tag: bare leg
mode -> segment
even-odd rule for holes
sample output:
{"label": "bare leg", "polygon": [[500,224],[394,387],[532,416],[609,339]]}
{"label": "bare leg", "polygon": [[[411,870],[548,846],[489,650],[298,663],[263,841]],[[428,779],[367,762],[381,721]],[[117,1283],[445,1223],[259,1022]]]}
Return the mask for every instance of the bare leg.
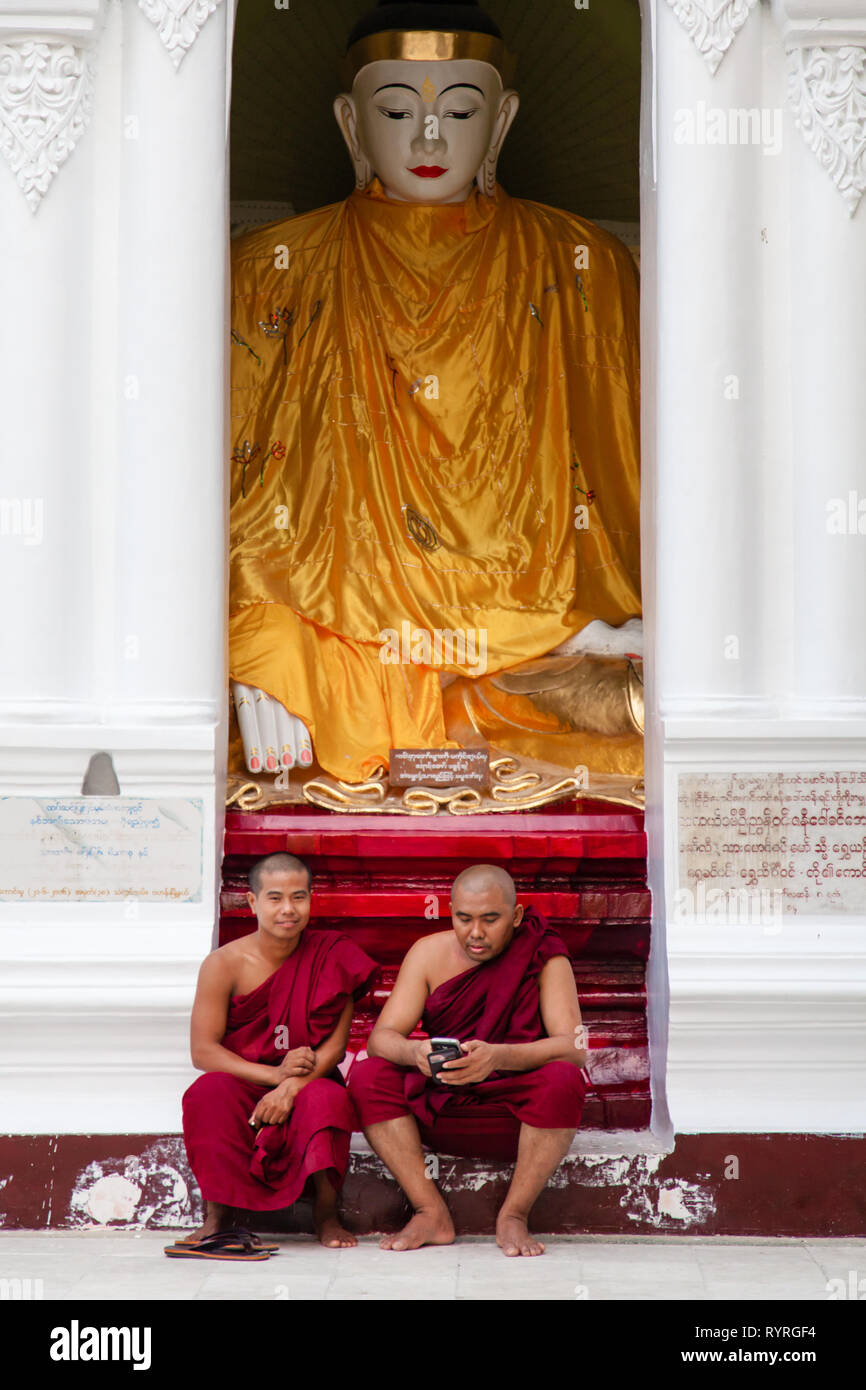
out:
{"label": "bare leg", "polygon": [[344,1228],[340,1222],[337,1210],[337,1193],[326,1173],[321,1171],[314,1174],[315,1194],[313,1209],[314,1222],[320,1244],[330,1248],[343,1248],[357,1246],[357,1238]]}
{"label": "bare leg", "polygon": [[197,1241],[206,1236],[231,1228],[234,1218],[234,1208],[207,1200],[205,1219],[202,1225],[188,1238]]}
{"label": "bare leg", "polygon": [[410,1115],[403,1115],[365,1128],[365,1134],[372,1148],[383,1161],[402,1189],[415,1211],[415,1215],[398,1234],[383,1236],[379,1246],[385,1250],[402,1251],[416,1249],[427,1244],[448,1244],[453,1242],[455,1234],[449,1211],[437,1187],[427,1173],[417,1124]]}
{"label": "bare leg", "polygon": [[533,1205],[569,1149],[576,1130],[543,1130],[523,1123],[520,1132],[517,1162],[510,1187],[498,1216],[496,1225],[497,1243],[507,1256],[532,1256],[544,1253],[545,1246],[533,1238],[528,1231],[528,1218]]}

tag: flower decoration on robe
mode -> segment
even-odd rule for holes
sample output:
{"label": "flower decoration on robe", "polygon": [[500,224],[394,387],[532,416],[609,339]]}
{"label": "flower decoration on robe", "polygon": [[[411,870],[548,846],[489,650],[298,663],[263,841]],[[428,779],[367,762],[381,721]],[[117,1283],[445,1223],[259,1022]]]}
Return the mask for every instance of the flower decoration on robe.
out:
{"label": "flower decoration on robe", "polygon": [[240,334],[237,330],[232,329],[231,334],[231,338],[234,344],[244,347],[255,359],[261,366],[261,358],[244,338]]}
{"label": "flower decoration on robe", "polygon": [[274,310],[268,315],[267,320],[258,320],[258,326],[268,338],[282,338],[284,363],[287,362],[286,340],[288,332],[294,321],[295,307],[290,308],[282,307]]}
{"label": "flower decoration on robe", "polygon": [[407,504],[403,504],[402,508],[408,536],[416,542],[421,548],[430,552],[437,551],[443,544],[431,522]]}
{"label": "flower decoration on robe", "polygon": [[298,340],[299,345],[310,330],[320,314],[322,307],[322,300],[318,299],[315,303],[312,310],[310,319],[306,327]]}
{"label": "flower decoration on robe", "polygon": [[285,337],[287,331],[294,320],[294,309],[280,308],[271,312],[267,319],[259,321],[259,326],[267,337]]}
{"label": "flower decoration on robe", "polygon": [[[232,462],[241,465],[241,496],[246,498],[245,484],[247,467],[261,454],[261,447],[258,443],[251,445],[249,441],[245,440],[243,446],[232,453]],[[281,462],[286,456],[286,446],[280,439],[272,442],[267,452],[261,457],[259,481],[260,486],[264,487],[264,472],[267,461],[271,458]]]}
{"label": "flower decoration on robe", "polygon": [[251,445],[249,440],[245,440],[242,446],[234,450],[232,457],[232,462],[241,465],[241,496],[246,497],[245,482],[247,467],[259,455],[260,445]]}
{"label": "flower decoration on robe", "polygon": [[[574,490],[584,498],[586,505],[591,506],[596,497],[595,491],[584,489],[576,479],[573,483]],[[577,458],[575,448],[572,440],[572,462],[570,466],[572,471],[577,472],[582,466]]]}

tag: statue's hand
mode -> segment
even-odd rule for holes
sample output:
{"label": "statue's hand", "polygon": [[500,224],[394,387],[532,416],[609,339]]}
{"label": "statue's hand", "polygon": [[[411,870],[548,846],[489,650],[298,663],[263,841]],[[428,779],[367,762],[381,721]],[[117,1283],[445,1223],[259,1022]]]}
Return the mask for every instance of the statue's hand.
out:
{"label": "statue's hand", "polygon": [[599,619],[593,620],[578,634],[568,639],[547,655],[554,656],[568,656],[582,654],[590,654],[610,656],[624,656],[630,653],[643,656],[643,624],[641,619],[633,617],[616,629]]}
{"label": "statue's hand", "polygon": [[264,772],[276,774],[283,769],[290,769],[296,765],[309,766],[313,759],[312,744],[309,732],[301,720],[287,711],[284,706],[261,690],[233,681],[231,683],[244,749],[245,762],[249,772],[255,774]]}

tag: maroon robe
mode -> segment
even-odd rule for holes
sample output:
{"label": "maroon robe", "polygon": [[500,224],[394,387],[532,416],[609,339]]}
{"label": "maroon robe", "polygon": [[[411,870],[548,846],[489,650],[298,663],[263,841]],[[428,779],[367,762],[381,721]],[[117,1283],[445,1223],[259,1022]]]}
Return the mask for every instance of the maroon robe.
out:
{"label": "maroon robe", "polygon": [[[281,1209],[295,1203],[313,1172],[326,1171],[336,1189],[342,1184],[348,1163],[350,1134],[358,1123],[342,1077],[336,1069],[329,1077],[312,1080],[299,1091],[288,1119],[279,1125],[263,1125],[256,1134],[248,1122],[257,1103],[270,1089],[221,1072],[207,1072],[192,1084],[183,1096],[183,1129],[189,1161],[205,1200],[257,1211]],[[362,997],[379,967],[349,939],[339,932],[306,929],[293,954],[257,988],[230,1001],[223,1047],[254,1063],[276,1066],[288,1051],[305,1045],[315,1049],[332,1034],[348,998]],[[287,1047],[277,1045],[286,1040],[277,1030],[288,1029]]]}
{"label": "maroon robe", "polygon": [[[423,1142],[440,1151],[483,1158],[513,1158],[522,1122],[543,1129],[578,1128],[588,1081],[583,1070],[570,1062],[554,1061],[524,1073],[493,1071],[486,1080],[456,1090],[427,1078],[415,1068],[401,1067],[376,1057],[353,1064],[348,1085],[364,1127],[410,1112],[417,1119]],[[547,1036],[540,1011],[539,976],[547,961],[557,955],[569,956],[564,941],[531,907],[507,948],[500,956],[448,979],[429,994],[420,1025],[429,1036],[452,1036],[464,1042],[477,1039],[492,1043],[528,1043]]]}

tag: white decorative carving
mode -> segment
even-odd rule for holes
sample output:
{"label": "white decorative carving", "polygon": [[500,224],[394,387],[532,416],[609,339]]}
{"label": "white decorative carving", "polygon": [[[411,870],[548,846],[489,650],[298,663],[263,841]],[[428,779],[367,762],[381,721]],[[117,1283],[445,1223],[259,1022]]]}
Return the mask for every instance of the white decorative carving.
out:
{"label": "white decorative carving", "polygon": [[197,38],[207,19],[215,11],[221,0],[138,0],[139,7],[148,20],[155,26],[176,70]]}
{"label": "white decorative carving", "polygon": [[674,13],[706,61],[711,73],[715,73],[740,28],[744,25],[757,0],[668,0]]}
{"label": "white decorative carving", "polygon": [[789,50],[789,99],[798,128],[841,194],[848,208],[849,215],[853,216],[866,189],[866,48],[854,45],[835,47],[799,47]]}
{"label": "white decorative carving", "polygon": [[91,53],[62,40],[11,40],[0,44],[0,148],[10,165],[30,207],[35,212],[58,170],[70,155],[89,119],[93,92],[93,61]]}

